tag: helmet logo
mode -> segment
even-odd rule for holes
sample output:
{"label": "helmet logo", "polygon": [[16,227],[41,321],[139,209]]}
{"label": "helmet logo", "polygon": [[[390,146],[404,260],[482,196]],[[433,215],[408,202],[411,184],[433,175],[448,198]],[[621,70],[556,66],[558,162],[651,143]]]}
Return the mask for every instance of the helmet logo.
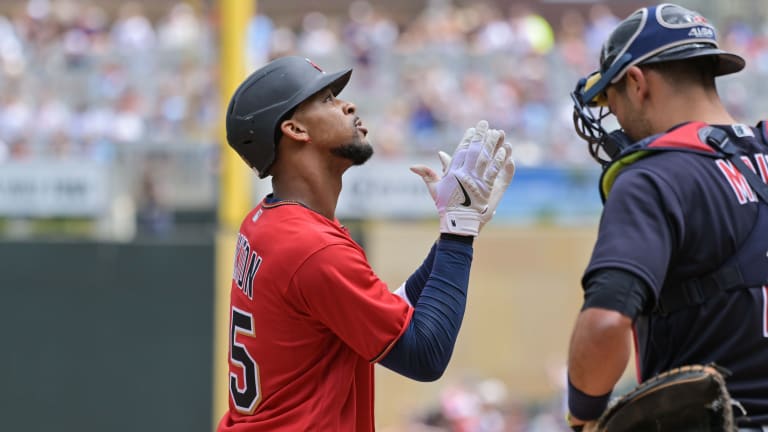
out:
{"label": "helmet logo", "polygon": [[706,18],[702,16],[698,15],[694,15],[693,17],[692,15],[692,21],[698,23],[707,24],[708,22]]}
{"label": "helmet logo", "polygon": [[322,73],[325,73],[318,65],[311,60],[307,58],[305,58],[306,61],[316,69]]}
{"label": "helmet logo", "polygon": [[700,38],[704,38],[715,39],[715,33],[713,29],[709,27],[705,27],[696,27],[691,29],[688,34],[689,37]]}

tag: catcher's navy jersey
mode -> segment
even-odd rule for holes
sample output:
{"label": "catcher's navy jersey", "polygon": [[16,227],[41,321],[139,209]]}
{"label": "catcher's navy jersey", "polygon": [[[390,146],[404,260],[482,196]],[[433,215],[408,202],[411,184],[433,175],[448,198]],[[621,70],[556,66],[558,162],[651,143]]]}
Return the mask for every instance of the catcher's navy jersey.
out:
{"label": "catcher's navy jersey", "polygon": [[[653,291],[655,303],[663,290],[677,289],[682,282],[714,272],[738,250],[748,237],[756,239],[761,250],[749,257],[749,266],[759,266],[768,273],[768,232],[755,232],[757,218],[768,218],[768,204],[762,204],[744,179],[729,160],[695,153],[708,146],[699,140],[696,127],[685,125],[663,135],[674,144],[688,143],[693,150],[653,152],[623,168],[616,178],[606,199],[597,241],[585,276],[599,269],[616,268],[631,272],[643,280]],[[768,286],[759,286],[722,293],[700,305],[689,307],[667,314],[657,314],[648,309],[635,322],[639,378],[645,380],[661,372],[681,365],[714,362],[729,369],[733,374],[727,380],[731,395],[745,406],[752,423],[768,424]],[[749,157],[745,162],[766,182],[768,178],[768,147],[761,139],[759,130],[740,125],[722,127]]]}

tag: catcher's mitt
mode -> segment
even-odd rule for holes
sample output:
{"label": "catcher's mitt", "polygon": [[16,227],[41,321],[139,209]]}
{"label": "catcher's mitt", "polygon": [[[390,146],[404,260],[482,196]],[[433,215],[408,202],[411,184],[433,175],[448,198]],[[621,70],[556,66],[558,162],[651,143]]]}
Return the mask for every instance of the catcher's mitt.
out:
{"label": "catcher's mitt", "polygon": [[730,432],[735,430],[731,399],[725,385],[724,375],[727,371],[715,365],[691,365],[676,368],[660,374],[644,382],[628,393],[614,400],[598,420],[596,430],[600,432],[666,432],[705,431]]}

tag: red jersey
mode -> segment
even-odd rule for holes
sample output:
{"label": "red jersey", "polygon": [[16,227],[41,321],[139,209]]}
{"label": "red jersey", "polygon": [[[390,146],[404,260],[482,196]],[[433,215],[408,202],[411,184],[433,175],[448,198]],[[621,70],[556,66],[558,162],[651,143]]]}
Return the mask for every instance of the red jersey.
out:
{"label": "red jersey", "polygon": [[231,294],[229,346],[229,410],[219,423],[218,432],[288,431],[373,431],[374,363],[386,354],[405,330],[414,310],[399,296],[392,294],[371,268],[361,247],[354,242],[344,227],[295,202],[263,202],[248,214],[241,226],[235,257]]}

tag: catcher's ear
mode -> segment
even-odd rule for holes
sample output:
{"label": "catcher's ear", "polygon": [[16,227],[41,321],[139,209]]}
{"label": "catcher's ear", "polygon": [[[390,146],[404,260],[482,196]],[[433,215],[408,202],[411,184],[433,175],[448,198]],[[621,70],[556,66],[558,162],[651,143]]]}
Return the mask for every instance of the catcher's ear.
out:
{"label": "catcher's ear", "polygon": [[624,90],[630,98],[636,98],[641,99],[645,97],[649,90],[649,84],[646,76],[642,69],[636,66],[631,66],[627,71],[623,80]]}

